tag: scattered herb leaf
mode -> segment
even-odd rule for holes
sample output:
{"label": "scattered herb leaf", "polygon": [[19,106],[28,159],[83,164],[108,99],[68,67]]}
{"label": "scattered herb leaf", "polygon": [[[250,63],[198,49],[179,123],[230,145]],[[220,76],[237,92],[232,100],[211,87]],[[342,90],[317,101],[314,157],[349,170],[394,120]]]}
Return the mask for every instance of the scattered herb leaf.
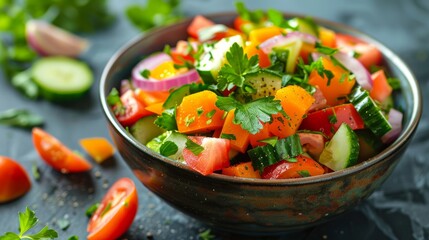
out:
{"label": "scattered herb leaf", "polygon": [[144,71],[140,71],[142,72],[140,73],[143,78],[148,79],[149,79],[149,78],[151,74],[150,70],[146,69],[142,70]]}
{"label": "scattered herb leaf", "polygon": [[32,113],[27,110],[21,109],[10,109],[3,112],[0,112],[0,124],[2,124],[17,127],[26,128],[30,128],[43,125],[44,121],[42,117],[38,115]]}
{"label": "scattered herb leaf", "polygon": [[32,168],[32,174],[36,181],[40,180],[40,174],[39,169],[36,163],[33,163]]}
{"label": "scattered herb leaf", "polygon": [[157,126],[166,130],[177,130],[177,123],[175,117],[175,108],[170,108],[172,109],[167,109],[159,116],[157,118],[154,122]]}
{"label": "scattered herb leaf", "polygon": [[234,134],[230,134],[222,133],[220,137],[221,138],[232,140],[236,140],[236,136]]}
{"label": "scattered herb leaf", "polygon": [[165,141],[160,147],[159,152],[161,155],[167,157],[177,153],[178,149],[178,147],[174,142],[170,141]]}
{"label": "scattered herb leaf", "polygon": [[92,217],[92,216],[96,211],[98,208],[100,204],[98,203],[96,203],[88,207],[85,213],[88,218]]}
{"label": "scattered herb leaf", "polygon": [[209,229],[206,230],[198,234],[198,239],[203,240],[212,240],[216,237],[215,236],[211,234],[211,230]]}
{"label": "scattered herb leaf", "polygon": [[311,175],[308,170],[301,170],[297,172],[299,173],[298,174],[302,177],[310,177]]}
{"label": "scattered herb leaf", "polygon": [[204,147],[203,147],[200,145],[189,139],[187,139],[186,144],[186,148],[192,152],[193,154],[197,156],[198,155],[203,151],[204,151]]}
{"label": "scattered herb leaf", "polygon": [[62,218],[64,219],[58,219],[56,222],[56,223],[60,229],[64,231],[65,230],[67,230],[70,226],[71,223],[70,222],[68,219]]}

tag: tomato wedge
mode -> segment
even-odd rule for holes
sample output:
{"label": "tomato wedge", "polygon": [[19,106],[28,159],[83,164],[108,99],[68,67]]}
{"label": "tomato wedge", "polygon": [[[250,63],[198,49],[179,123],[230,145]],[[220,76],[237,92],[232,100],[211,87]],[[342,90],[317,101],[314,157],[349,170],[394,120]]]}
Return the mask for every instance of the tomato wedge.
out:
{"label": "tomato wedge", "polygon": [[262,175],[262,178],[267,179],[277,179],[298,178],[312,176],[320,175],[324,173],[324,168],[318,163],[314,160],[310,158],[303,155],[300,155],[295,158],[297,162],[291,162],[284,160],[278,162],[265,168]]}
{"label": "tomato wedge", "polygon": [[372,66],[377,66],[381,64],[382,59],[382,55],[380,51],[373,45],[367,43],[362,40],[347,34],[341,34],[337,33],[335,39],[336,37],[336,43],[337,47],[341,50],[349,53],[353,53],[357,54],[357,58],[368,70]]}
{"label": "tomato wedge", "polygon": [[121,96],[121,101],[124,108],[124,111],[117,115],[116,116],[119,122],[124,126],[129,126],[133,124],[142,117],[147,116],[152,114],[152,112],[147,111],[143,103],[139,101],[135,93],[132,89],[130,89]]}
{"label": "tomato wedge", "polygon": [[219,138],[203,137],[188,137],[193,141],[203,147],[204,149],[200,154],[196,155],[190,150],[186,148],[183,151],[183,156],[188,166],[200,173],[204,175],[208,175],[212,173],[217,170],[230,166],[229,155],[230,145],[230,140],[226,139]]}
{"label": "tomato wedge", "polygon": [[42,159],[49,165],[55,169],[64,173],[70,173],[81,172],[89,170],[92,168],[91,164],[86,160],[71,150],[67,147],[61,142],[53,136],[43,130],[39,128],[33,128],[32,133],[33,143],[36,150]]}
{"label": "tomato wedge", "polygon": [[8,157],[0,156],[0,203],[8,202],[17,198],[23,195],[29,191],[31,187],[30,179],[25,169],[16,161]]}
{"label": "tomato wedge", "polygon": [[95,240],[116,239],[126,232],[131,225],[137,212],[138,206],[138,196],[134,182],[128,178],[121,178],[114,183],[103,198],[101,203],[89,221],[87,228],[89,234],[87,238],[89,240]]}

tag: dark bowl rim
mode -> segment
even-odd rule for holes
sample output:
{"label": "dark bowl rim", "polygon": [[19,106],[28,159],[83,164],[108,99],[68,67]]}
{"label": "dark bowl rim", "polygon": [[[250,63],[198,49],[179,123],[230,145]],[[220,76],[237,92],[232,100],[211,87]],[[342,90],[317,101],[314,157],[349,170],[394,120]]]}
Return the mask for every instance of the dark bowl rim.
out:
{"label": "dark bowl rim", "polygon": [[[354,166],[342,170],[321,175],[303,178],[289,179],[256,179],[233,177],[215,173],[204,177],[227,182],[253,185],[264,186],[280,186],[299,185],[329,181],[349,175],[363,170],[382,161],[386,161],[404,146],[412,137],[421,119],[423,103],[419,83],[410,69],[402,59],[391,50],[379,41],[363,32],[352,27],[344,24],[316,17],[312,17],[314,21],[323,26],[334,28],[361,38],[375,45],[381,51],[384,58],[388,58],[392,63],[404,75],[405,81],[409,83],[412,94],[413,105],[409,122],[403,130],[400,136],[391,144],[380,153],[373,157]],[[156,159],[179,168],[192,174],[200,176],[201,175],[184,164],[173,161],[154,152],[136,140],[126,130],[117,120],[107,103],[105,87],[107,78],[111,69],[115,63],[127,50],[139,42],[144,40],[147,36],[189,22],[192,17],[189,17],[175,24],[163,27],[158,27],[137,36],[127,42],[114,53],[107,63],[103,70],[99,87],[99,95],[103,111],[110,124],[112,124],[117,132],[124,138],[140,150]],[[204,16],[209,18],[224,17],[238,15],[234,12],[223,12],[219,13],[205,14]],[[288,12],[283,13],[288,17],[305,17],[305,15]]]}

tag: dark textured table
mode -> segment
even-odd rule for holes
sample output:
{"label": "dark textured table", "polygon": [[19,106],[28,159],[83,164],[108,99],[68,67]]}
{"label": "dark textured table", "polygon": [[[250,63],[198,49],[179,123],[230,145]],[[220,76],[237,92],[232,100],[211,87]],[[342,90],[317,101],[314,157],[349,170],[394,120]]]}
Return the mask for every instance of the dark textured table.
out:
{"label": "dark textured table", "polygon": [[[139,196],[139,207],[137,215],[132,226],[123,238],[132,239],[198,239],[198,234],[209,228],[171,208],[143,187],[132,174],[118,154],[112,159],[102,165],[94,164],[93,170],[87,173],[64,175],[55,171],[41,161],[33,147],[30,131],[0,125],[0,155],[8,156],[20,161],[30,173],[33,164],[37,164],[42,176],[37,182],[32,176],[32,188],[25,196],[9,203],[0,205],[0,233],[17,230],[18,224],[17,213],[29,206],[34,209],[42,224],[47,224],[59,231],[60,239],[66,239],[74,234],[85,240],[87,220],[85,213],[86,208],[100,200],[109,187],[116,179],[126,176],[131,177],[137,184]],[[429,159],[427,155],[429,127],[427,106],[424,106],[423,117],[412,143],[394,172],[381,188],[363,203],[332,221],[293,235],[280,237],[277,239],[429,239]],[[384,43],[395,52],[410,66],[420,83],[424,98],[426,101],[429,78],[429,0],[362,0],[358,1],[338,0],[315,1],[311,0],[272,0],[258,1],[254,0],[245,2],[251,8],[276,8],[280,10],[310,15],[348,24],[365,32]],[[73,149],[80,149],[78,139],[97,136],[109,138],[104,117],[98,99],[98,82],[104,66],[110,57],[119,47],[139,33],[123,18],[123,10],[128,4],[141,1],[111,1],[111,9],[119,17],[112,27],[87,36],[92,41],[92,48],[82,57],[93,67],[96,81],[88,97],[79,102],[67,105],[59,105],[44,101],[33,101],[24,97],[12,88],[0,71],[0,111],[12,108],[25,108],[44,116],[46,120],[44,128]],[[182,8],[186,15],[191,15],[233,10],[233,2],[228,0],[204,0],[199,1],[183,0]],[[245,239],[244,237],[228,236],[215,232],[216,239]],[[67,229],[62,231],[57,222],[65,219],[71,224]]]}

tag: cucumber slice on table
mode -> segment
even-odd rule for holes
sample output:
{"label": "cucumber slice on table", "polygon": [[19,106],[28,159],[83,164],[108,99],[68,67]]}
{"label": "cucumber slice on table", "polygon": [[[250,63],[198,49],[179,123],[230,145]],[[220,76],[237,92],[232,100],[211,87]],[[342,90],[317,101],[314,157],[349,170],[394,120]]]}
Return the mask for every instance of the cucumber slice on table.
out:
{"label": "cucumber slice on table", "polygon": [[93,75],[91,70],[88,65],[83,62],[71,58],[55,56],[56,57],[48,57],[42,58],[34,63],[31,69],[32,80],[37,84],[43,97],[52,101],[64,101],[73,100],[82,96],[89,90],[93,83]]}
{"label": "cucumber slice on table", "polygon": [[347,124],[343,123],[326,146],[320,155],[319,162],[326,166],[335,171],[341,170],[356,164],[359,156],[359,142],[358,138],[356,134]]}

